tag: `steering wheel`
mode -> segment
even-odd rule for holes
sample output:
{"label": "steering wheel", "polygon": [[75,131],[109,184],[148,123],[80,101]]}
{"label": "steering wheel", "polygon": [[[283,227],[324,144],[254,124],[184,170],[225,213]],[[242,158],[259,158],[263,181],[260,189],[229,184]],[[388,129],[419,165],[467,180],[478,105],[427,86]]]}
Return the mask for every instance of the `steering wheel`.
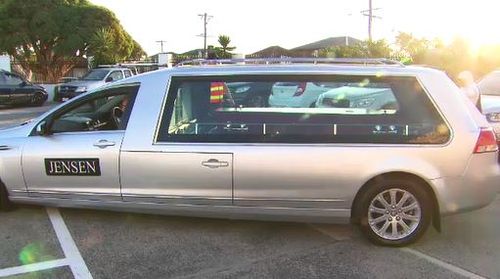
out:
{"label": "steering wheel", "polygon": [[123,110],[119,107],[114,107],[111,112],[111,118],[117,129],[120,129],[122,120],[121,119],[124,113]]}

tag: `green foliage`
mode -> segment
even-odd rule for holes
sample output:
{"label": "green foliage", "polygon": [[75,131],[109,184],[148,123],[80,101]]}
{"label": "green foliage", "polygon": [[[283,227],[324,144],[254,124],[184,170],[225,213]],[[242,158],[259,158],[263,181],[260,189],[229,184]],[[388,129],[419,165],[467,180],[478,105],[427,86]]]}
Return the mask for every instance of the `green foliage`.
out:
{"label": "green foliage", "polygon": [[[25,71],[33,71],[48,81],[55,82],[73,68],[75,64],[87,55],[101,55],[99,52],[100,46],[95,45],[99,40],[103,40],[114,43],[103,48],[109,53],[109,49],[113,49],[121,59],[126,59],[134,53],[135,54],[143,52],[123,29],[112,12],[104,8],[90,4],[87,0],[32,0],[28,1],[2,0],[0,4],[0,52],[6,52],[15,58]],[[120,42],[125,46],[117,47]],[[110,36],[105,39],[101,36]],[[106,30],[103,35],[102,29]]]}
{"label": "green foliage", "polygon": [[320,57],[337,58],[385,58],[391,56],[391,49],[385,40],[379,40],[377,41],[363,41],[357,44],[346,46],[339,46],[320,50],[319,55]]}
{"label": "green foliage", "polygon": [[393,56],[396,57],[405,64],[421,64],[435,67],[446,71],[450,76],[455,77],[462,71],[467,70],[472,70],[479,61],[475,61],[470,49],[468,42],[461,38],[456,38],[448,45],[444,44],[441,40],[437,39],[430,40],[425,38],[417,38],[409,33],[400,32],[396,38],[396,44],[398,48]]}
{"label": "green foliage", "polygon": [[106,28],[102,28],[96,31],[92,36],[89,42],[88,54],[93,55],[93,66],[105,64],[114,64],[127,59],[139,59],[145,54],[137,43],[121,28],[116,28],[108,27]]}
{"label": "green foliage", "polygon": [[[235,47],[230,47],[229,45],[231,41],[229,36],[225,35],[219,35],[218,39],[218,43],[222,46],[221,47],[218,51],[219,52],[217,55],[218,58],[231,58],[231,54],[230,52],[237,48]],[[215,48],[216,50],[217,52],[217,48]]]}
{"label": "green foliage", "polygon": [[412,61],[410,62],[421,64],[424,60],[427,53],[431,47],[431,42],[424,38],[418,38],[414,37],[411,33],[400,32],[396,37],[396,44],[399,48],[396,56],[397,56],[407,61]]}

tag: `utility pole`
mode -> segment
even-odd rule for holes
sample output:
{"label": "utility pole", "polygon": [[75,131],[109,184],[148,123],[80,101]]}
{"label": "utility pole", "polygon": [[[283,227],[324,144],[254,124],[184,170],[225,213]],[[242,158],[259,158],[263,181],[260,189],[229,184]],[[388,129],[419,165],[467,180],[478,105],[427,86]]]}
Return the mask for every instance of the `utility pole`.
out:
{"label": "utility pole", "polygon": [[164,40],[160,40],[155,42],[160,44],[161,52],[162,53],[164,53],[164,43],[168,42]]}
{"label": "utility pole", "polygon": [[372,5],[372,0],[369,0],[369,6],[368,10],[365,10],[361,11],[361,14],[368,17],[368,33],[369,41],[372,41],[372,33],[373,19],[375,18],[382,19],[382,17],[378,16],[373,14],[373,11],[382,9],[380,8],[376,8],[374,9]]}
{"label": "utility pole", "polygon": [[209,15],[206,13],[198,15],[202,18],[204,26],[204,31],[202,35],[199,35],[204,37],[204,48],[203,46],[204,51],[203,54],[204,58],[207,58],[207,27],[208,21],[214,16]]}
{"label": "utility pole", "polygon": [[373,13],[372,0],[369,0],[369,7],[368,24],[368,28],[369,40],[371,43],[372,39],[372,25]]}

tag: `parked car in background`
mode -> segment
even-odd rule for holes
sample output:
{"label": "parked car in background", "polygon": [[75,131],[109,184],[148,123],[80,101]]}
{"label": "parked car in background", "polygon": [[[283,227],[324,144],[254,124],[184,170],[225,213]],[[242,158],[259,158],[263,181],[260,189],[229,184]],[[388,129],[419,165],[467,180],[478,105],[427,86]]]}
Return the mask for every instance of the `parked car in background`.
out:
{"label": "parked car in background", "polygon": [[239,106],[263,107],[267,107],[269,105],[268,102],[269,97],[273,83],[267,82],[228,82],[226,84],[233,98],[236,105]]}
{"label": "parked car in background", "polygon": [[44,104],[48,97],[48,94],[44,88],[38,85],[33,84],[25,80],[20,76],[10,72],[6,71],[0,70],[0,105],[23,105],[40,106]]}
{"label": "parked car in background", "polygon": [[350,85],[348,86],[344,86],[332,89],[320,95],[316,103],[316,107],[321,108],[348,108],[365,110],[370,111],[378,111],[381,113],[388,112],[389,110],[396,111],[398,108],[398,104],[390,87],[371,87]]}
{"label": "parked car in background", "polygon": [[79,79],[76,77],[63,77],[59,79],[59,83],[66,83],[77,80]]}
{"label": "parked car in background", "polygon": [[482,111],[485,116],[494,129],[500,144],[500,70],[492,72],[483,78],[478,84],[479,89],[481,96],[481,105]]}
{"label": "parked car in background", "polygon": [[56,95],[54,99],[56,101],[64,101],[102,86],[107,83],[116,81],[133,76],[133,74],[131,70],[127,68],[122,68],[97,68],[90,71],[83,77],[81,79],[68,82],[61,85],[56,89]]}
{"label": "parked car in background", "polygon": [[319,96],[323,93],[335,87],[341,86],[341,84],[337,85],[330,83],[330,84],[307,82],[276,82],[272,88],[272,92],[269,98],[269,105],[272,107],[314,107]]}
{"label": "parked car in background", "polygon": [[[293,64],[275,65],[235,65],[179,67],[147,73],[107,85],[62,104],[29,123],[0,132],[0,209],[10,202],[69,207],[97,208],[193,216],[357,223],[369,239],[378,244],[393,246],[407,245],[422,236],[431,224],[439,229],[441,216],[485,207],[495,199],[500,173],[495,135],[482,115],[473,106],[470,110],[457,88],[443,72],[427,68],[396,65],[372,64],[339,65]],[[268,93],[288,95],[288,102],[283,96],[282,107],[237,104],[228,88],[230,83],[239,83],[233,91],[245,91],[255,83],[273,83]],[[344,87],[322,97],[341,97],[348,100],[349,107],[310,107],[322,91],[327,91],[340,84]],[[300,104],[290,100],[307,86],[317,95]],[[380,114],[377,109],[393,101],[398,104]],[[350,104],[365,107],[361,109],[352,109]],[[364,89],[347,84],[363,84]]]}

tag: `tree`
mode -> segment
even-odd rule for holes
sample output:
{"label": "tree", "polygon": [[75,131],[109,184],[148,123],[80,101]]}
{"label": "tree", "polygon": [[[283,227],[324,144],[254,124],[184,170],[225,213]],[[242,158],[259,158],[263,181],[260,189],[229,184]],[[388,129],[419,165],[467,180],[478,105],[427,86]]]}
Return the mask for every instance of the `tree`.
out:
{"label": "tree", "polygon": [[[32,71],[49,82],[56,82],[76,65],[80,61],[89,55],[99,56],[101,50],[112,51],[116,52],[116,59],[127,59],[134,53],[143,52],[122,27],[112,12],[104,8],[90,4],[87,0],[32,0],[28,1],[0,0],[0,52],[6,52],[18,62],[25,72]],[[106,47],[98,45],[101,41],[114,42]]]}
{"label": "tree", "polygon": [[221,51],[222,51],[221,55],[222,57],[220,58],[231,58],[231,54],[229,52],[237,48],[235,47],[230,47],[229,45],[231,41],[229,36],[223,35],[219,35],[218,39],[218,43],[221,45]]}
{"label": "tree", "polygon": [[366,50],[366,57],[373,58],[390,58],[392,50],[391,49],[386,41],[382,39],[383,40],[372,40],[364,41],[363,43]]}
{"label": "tree", "polygon": [[[396,37],[396,44],[399,49],[399,53],[396,55],[399,57],[413,63],[422,64],[429,50],[433,47],[431,42],[424,38],[418,38],[414,37],[411,33],[400,32]],[[438,40],[434,40],[434,45],[442,45],[442,42]]]}
{"label": "tree", "polygon": [[338,46],[324,49],[320,50],[319,57],[340,58],[389,58],[391,55],[391,49],[385,40],[379,40],[375,41],[363,41],[359,43],[351,45],[345,46]]}
{"label": "tree", "polygon": [[114,30],[109,27],[107,28],[102,28],[96,31],[91,37],[88,50],[88,54],[93,55],[93,65],[95,66],[103,64],[115,64],[126,59],[141,59],[144,53],[138,44],[126,33],[120,31],[122,30]]}

